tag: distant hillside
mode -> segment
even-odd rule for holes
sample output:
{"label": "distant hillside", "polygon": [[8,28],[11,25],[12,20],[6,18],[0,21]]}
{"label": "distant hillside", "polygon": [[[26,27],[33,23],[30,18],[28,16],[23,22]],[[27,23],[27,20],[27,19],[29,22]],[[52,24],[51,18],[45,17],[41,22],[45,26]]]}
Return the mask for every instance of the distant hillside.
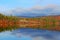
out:
{"label": "distant hillside", "polygon": [[27,28],[33,28],[42,29],[55,30],[60,30],[60,15],[55,15],[53,16],[46,16],[38,17],[34,18],[36,17],[32,18],[24,18],[22,17],[19,22],[20,23],[20,27],[21,25],[23,29],[24,27]]}
{"label": "distant hillside", "polygon": [[34,17],[28,18],[24,17],[20,17],[12,16],[13,15],[9,16],[8,16],[0,14],[0,31],[11,30],[19,28],[29,28],[38,29],[51,30],[56,30],[60,31],[60,15],[53,15],[55,16],[52,15],[48,16],[44,16]]}

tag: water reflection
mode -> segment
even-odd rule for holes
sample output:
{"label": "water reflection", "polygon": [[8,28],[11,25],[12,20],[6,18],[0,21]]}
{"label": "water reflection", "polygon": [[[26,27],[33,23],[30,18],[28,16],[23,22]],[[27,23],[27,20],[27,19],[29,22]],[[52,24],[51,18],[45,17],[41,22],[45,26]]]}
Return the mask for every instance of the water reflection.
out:
{"label": "water reflection", "polygon": [[0,40],[31,40],[31,38],[26,36],[17,37],[16,35],[12,35],[12,32],[8,31],[4,32],[1,32],[0,35]]}
{"label": "water reflection", "polygon": [[[19,29],[14,31],[13,34],[16,35],[18,34],[19,35],[21,36],[21,34],[26,36],[29,36],[35,40],[38,40],[36,39],[41,40],[60,40],[60,32],[58,31],[50,31],[46,30],[34,29],[30,29],[22,28],[24,29]],[[19,34],[19,33],[20,33],[20,34]]]}
{"label": "water reflection", "polygon": [[45,30],[35,29],[31,29],[24,28],[20,29],[14,30],[11,32],[10,31],[2,32],[0,34],[0,40],[60,40],[60,32],[58,31],[51,31]]}

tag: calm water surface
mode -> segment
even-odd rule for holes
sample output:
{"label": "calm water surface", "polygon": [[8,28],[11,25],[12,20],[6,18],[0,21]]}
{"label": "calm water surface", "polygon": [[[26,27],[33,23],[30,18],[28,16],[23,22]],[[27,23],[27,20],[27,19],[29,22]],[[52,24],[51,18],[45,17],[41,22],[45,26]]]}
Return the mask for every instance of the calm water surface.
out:
{"label": "calm water surface", "polygon": [[60,32],[58,31],[53,31],[43,30],[37,29],[33,29],[29,28],[31,29],[23,28],[21,29],[19,29],[11,31],[0,32],[0,40],[60,40]]}

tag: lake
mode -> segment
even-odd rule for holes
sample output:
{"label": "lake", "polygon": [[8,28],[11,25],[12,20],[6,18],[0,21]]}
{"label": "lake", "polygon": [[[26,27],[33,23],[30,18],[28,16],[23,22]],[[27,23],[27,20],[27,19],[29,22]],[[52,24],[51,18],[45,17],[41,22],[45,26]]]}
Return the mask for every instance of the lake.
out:
{"label": "lake", "polygon": [[20,28],[22,29],[18,29],[11,31],[0,32],[0,40],[60,40],[60,32],[58,31],[53,31],[45,30],[37,29],[25,28]]}

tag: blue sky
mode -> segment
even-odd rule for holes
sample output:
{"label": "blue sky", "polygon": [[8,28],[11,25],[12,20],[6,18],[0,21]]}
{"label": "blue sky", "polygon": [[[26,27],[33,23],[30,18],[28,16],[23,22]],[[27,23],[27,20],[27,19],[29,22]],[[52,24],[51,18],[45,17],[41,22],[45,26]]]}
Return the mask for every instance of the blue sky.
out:
{"label": "blue sky", "polygon": [[[12,9],[15,9],[16,10],[20,8],[23,8],[24,9],[25,8],[26,9],[32,8],[36,6],[41,6],[41,7],[44,7],[47,6],[50,7],[52,5],[54,9],[54,5],[56,5],[56,6],[60,6],[60,0],[0,0],[0,12],[3,12],[4,13],[6,11],[7,12],[8,10],[11,10],[12,11]],[[9,12],[11,14],[10,11]],[[40,9],[37,7],[37,8]],[[49,5],[50,5],[50,6]],[[58,8],[59,9],[59,8]],[[60,11],[60,10],[59,11]],[[18,14],[19,15],[19,14]]]}
{"label": "blue sky", "polygon": [[21,7],[24,8],[29,8],[36,5],[45,6],[50,4],[59,5],[60,5],[60,0],[0,0],[0,7],[8,9]]}

